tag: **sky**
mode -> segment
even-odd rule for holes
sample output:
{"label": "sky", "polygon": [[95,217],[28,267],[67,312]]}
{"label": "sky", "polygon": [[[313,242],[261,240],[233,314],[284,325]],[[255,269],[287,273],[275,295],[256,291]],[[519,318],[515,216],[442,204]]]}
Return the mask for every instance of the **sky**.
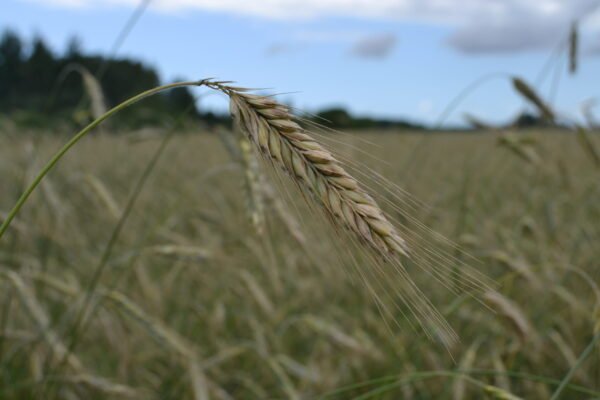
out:
{"label": "sky", "polygon": [[[355,114],[389,118],[405,118],[430,124],[439,122],[446,106],[469,85],[483,77],[483,83],[464,100],[443,122],[447,124],[461,123],[465,112],[490,122],[507,122],[526,107],[512,89],[507,76],[517,74],[532,83],[561,113],[570,118],[578,118],[582,102],[599,95],[600,49],[600,0],[199,0],[150,0],[150,4],[118,51],[116,55],[139,58],[157,68],[163,81],[212,77],[238,82],[243,87],[266,88],[265,93],[280,93],[280,99],[308,113],[327,107],[344,106]],[[57,54],[63,52],[69,39],[76,35],[87,52],[109,53],[119,33],[141,0],[0,0],[0,30],[11,29],[25,37],[43,36]],[[580,69],[575,76],[568,76],[565,44],[573,20],[580,21]],[[220,96],[201,96],[199,107],[222,110],[228,106]]]}

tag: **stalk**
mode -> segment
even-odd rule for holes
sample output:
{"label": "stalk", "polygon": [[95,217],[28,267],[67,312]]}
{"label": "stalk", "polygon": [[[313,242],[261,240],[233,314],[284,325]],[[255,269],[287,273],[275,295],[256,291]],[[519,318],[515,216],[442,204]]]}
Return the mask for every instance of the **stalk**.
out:
{"label": "stalk", "polygon": [[205,81],[200,81],[193,81],[173,83],[154,88],[141,93],[128,99],[111,109],[88,125],[80,131],[71,139],[53,156],[23,193],[0,226],[0,239],[1,239],[15,217],[19,212],[32,193],[39,185],[43,179],[56,165],[67,152],[84,137],[104,121],[117,113],[147,97],[154,95],[160,92],[175,88],[189,86],[201,86]]}

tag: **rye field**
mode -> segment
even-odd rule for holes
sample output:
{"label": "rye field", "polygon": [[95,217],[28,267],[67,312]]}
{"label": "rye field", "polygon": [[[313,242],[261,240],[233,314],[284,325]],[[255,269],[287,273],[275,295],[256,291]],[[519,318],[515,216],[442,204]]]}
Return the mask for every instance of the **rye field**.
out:
{"label": "rye field", "polygon": [[[597,156],[599,135],[545,129],[492,132],[399,133],[391,132],[323,133],[319,139],[356,174],[370,178],[368,188],[386,213],[399,222],[411,251],[402,265],[459,338],[445,343],[426,333],[427,324],[402,303],[390,308],[389,293],[406,289],[400,272],[376,271],[358,244],[330,224],[329,217],[310,206],[285,174],[274,174],[247,155],[231,132],[185,127],[172,134],[172,128],[114,134],[108,129],[94,131],[68,152],[36,188],[0,241],[0,398],[5,399],[440,399],[600,399],[600,172]],[[69,136],[22,131],[5,124],[0,132],[0,217],[4,219],[23,191]],[[482,285],[462,285],[481,276]]]}

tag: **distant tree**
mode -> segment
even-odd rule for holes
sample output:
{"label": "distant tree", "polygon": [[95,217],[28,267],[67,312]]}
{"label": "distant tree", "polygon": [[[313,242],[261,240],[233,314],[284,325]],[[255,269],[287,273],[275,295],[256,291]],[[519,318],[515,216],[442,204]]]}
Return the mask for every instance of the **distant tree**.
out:
{"label": "distant tree", "polygon": [[73,36],[68,41],[65,53],[65,59],[71,61],[75,61],[81,59],[83,54],[82,49],[82,42],[77,36]]}
{"label": "distant tree", "polygon": [[424,129],[422,125],[417,124],[404,120],[379,119],[367,117],[355,117],[346,110],[338,107],[329,109],[319,112],[314,120],[318,123],[336,129],[385,129],[389,128],[404,129]]}
{"label": "distant tree", "polygon": [[44,101],[52,90],[54,82],[59,72],[59,66],[54,56],[41,37],[36,37],[33,41],[32,50],[30,56],[25,60],[24,69],[26,77],[23,82],[23,88],[24,92],[29,98],[26,105],[37,110],[41,110],[44,105]]}
{"label": "distant tree", "polygon": [[332,108],[321,111],[317,115],[318,119],[321,124],[333,127],[346,127],[351,125],[353,119],[349,113],[345,109],[341,108]]}
{"label": "distant tree", "polygon": [[538,127],[546,125],[544,121],[538,116],[526,112],[522,112],[524,113],[519,114],[516,118],[512,124],[514,127],[521,128],[527,128]]}
{"label": "distant tree", "polygon": [[[37,36],[30,43],[22,41],[15,32],[5,31],[0,38],[0,113],[17,113],[23,121],[68,121],[77,111],[86,111],[89,107],[81,75],[75,72],[84,68],[93,74],[100,70],[101,65],[104,72],[99,81],[107,107],[113,106],[141,92],[160,85],[159,75],[153,67],[136,60],[125,58],[108,58],[104,56],[86,54],[82,49],[80,40],[75,36],[70,39],[63,54],[54,54],[41,37]],[[135,107],[128,108],[112,119],[113,123],[129,126],[163,123],[167,113],[175,117],[191,107],[191,112],[188,117],[200,118],[192,93],[186,88],[171,90],[162,96],[149,97]],[[201,118],[212,124],[230,123],[228,119],[217,115],[208,115]]]}
{"label": "distant tree", "polygon": [[17,92],[22,77],[21,70],[23,62],[23,45],[21,40],[14,32],[7,30],[3,34],[0,40],[0,107],[4,108],[9,104]]}

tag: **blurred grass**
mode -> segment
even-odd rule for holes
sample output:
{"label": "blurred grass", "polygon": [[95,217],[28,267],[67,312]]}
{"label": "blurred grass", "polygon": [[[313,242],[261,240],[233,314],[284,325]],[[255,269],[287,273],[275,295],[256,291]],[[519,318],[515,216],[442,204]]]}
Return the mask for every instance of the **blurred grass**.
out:
{"label": "blurred grass", "polygon": [[[501,292],[526,320],[532,331],[525,335],[499,311],[498,315],[467,298],[457,298],[429,283],[427,275],[416,279],[460,335],[461,343],[450,354],[407,326],[389,331],[369,293],[338,256],[318,215],[302,219],[308,242],[305,250],[289,235],[278,220],[270,217],[266,239],[257,236],[246,216],[242,170],[232,162],[215,135],[176,135],[147,183],[115,247],[94,299],[101,306],[87,317],[89,326],[74,349],[83,371],[68,367],[55,371],[56,348],[41,331],[51,329],[62,343],[70,342],[70,322],[79,309],[90,280],[117,220],[114,209],[121,209],[160,143],[160,138],[145,134],[91,136],[65,157],[31,197],[0,244],[0,270],[16,272],[50,323],[44,330],[35,322],[11,279],[0,278],[0,398],[106,398],[125,397],[156,398],[328,398],[495,398],[490,386],[523,398],[549,398],[600,328],[599,290],[600,228],[600,173],[574,134],[546,131],[516,132],[507,147],[497,133],[473,134],[390,135],[373,132],[338,138],[368,151],[373,157],[339,146],[343,155],[368,166],[426,203],[412,212],[419,220],[461,245],[477,259],[468,262],[497,281]],[[0,135],[0,213],[6,213],[36,173],[65,140],[60,138],[11,131]],[[600,350],[596,347],[574,372],[560,398],[583,399],[600,395]],[[45,393],[42,381],[51,382],[59,391]],[[588,136],[599,147],[597,134]]]}

